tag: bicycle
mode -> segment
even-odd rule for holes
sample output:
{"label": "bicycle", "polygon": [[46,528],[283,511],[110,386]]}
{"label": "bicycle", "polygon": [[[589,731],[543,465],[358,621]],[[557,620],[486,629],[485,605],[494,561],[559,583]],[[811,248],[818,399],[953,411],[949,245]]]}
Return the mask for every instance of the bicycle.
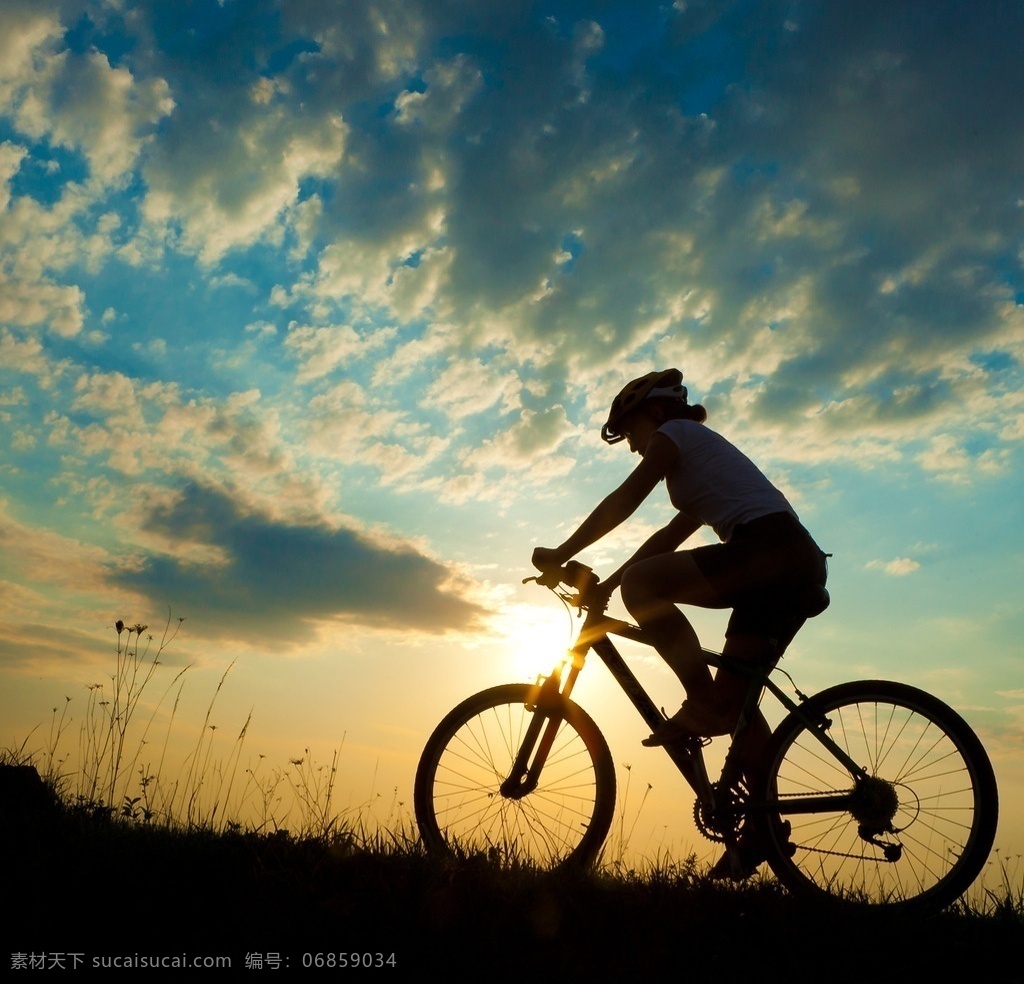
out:
{"label": "bicycle", "polygon": [[[861,681],[837,685],[808,698],[792,683],[798,700],[791,699],[772,678],[777,657],[765,668],[734,662],[705,649],[707,663],[749,676],[750,687],[718,780],[710,780],[702,751],[710,739],[688,737],[663,746],[696,795],[694,817],[700,833],[724,846],[737,870],[742,864],[741,838],[756,830],[758,848],[779,881],[791,892],[823,899],[920,911],[944,908],[964,893],[985,865],[994,840],[998,811],[997,785],[986,751],[965,721],[945,703],[915,687],[888,681]],[[421,838],[428,849],[464,854],[482,851],[501,860],[528,860],[541,865],[590,865],[596,861],[613,820],[616,774],[608,745],[592,718],[569,697],[590,650],[596,652],[652,731],[665,720],[616,649],[611,634],[650,646],[639,627],[605,615],[603,600],[592,604],[599,581],[591,569],[572,561],[563,568],[527,579],[549,588],[565,603],[587,614],[575,644],[551,674],[532,684],[510,684],[485,690],[460,703],[438,725],[424,748],[416,773],[414,803]],[[764,693],[771,693],[788,713],[772,734],[757,768],[744,767],[736,749]],[[795,614],[810,618],[829,604],[823,588],[789,602]]]}

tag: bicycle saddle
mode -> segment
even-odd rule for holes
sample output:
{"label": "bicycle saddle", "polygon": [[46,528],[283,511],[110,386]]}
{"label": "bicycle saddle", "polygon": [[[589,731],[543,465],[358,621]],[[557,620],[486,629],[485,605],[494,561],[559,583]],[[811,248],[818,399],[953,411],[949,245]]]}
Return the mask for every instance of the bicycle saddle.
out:
{"label": "bicycle saddle", "polygon": [[830,606],[830,594],[824,586],[815,584],[809,585],[804,584],[794,588],[787,592],[784,604],[786,608],[792,610],[794,614],[807,619],[815,617],[825,611]]}

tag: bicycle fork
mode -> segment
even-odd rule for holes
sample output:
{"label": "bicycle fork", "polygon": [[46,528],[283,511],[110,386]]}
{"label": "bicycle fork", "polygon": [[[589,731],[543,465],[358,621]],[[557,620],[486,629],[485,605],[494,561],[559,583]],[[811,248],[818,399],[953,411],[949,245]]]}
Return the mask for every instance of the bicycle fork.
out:
{"label": "bicycle fork", "polygon": [[[520,799],[532,793],[537,787],[540,776],[563,720],[562,711],[566,697],[561,691],[561,667],[556,667],[552,674],[537,683],[528,700],[526,706],[533,714],[509,774],[499,787],[502,796],[511,799]],[[573,669],[567,681],[566,693],[570,688],[578,670]]]}

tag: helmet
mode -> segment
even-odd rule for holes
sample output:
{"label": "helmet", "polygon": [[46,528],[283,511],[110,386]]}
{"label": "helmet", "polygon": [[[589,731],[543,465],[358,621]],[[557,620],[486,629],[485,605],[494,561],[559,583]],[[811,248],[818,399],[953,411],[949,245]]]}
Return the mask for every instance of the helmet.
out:
{"label": "helmet", "polygon": [[603,440],[611,445],[624,439],[625,435],[619,429],[622,419],[649,399],[664,398],[674,399],[685,403],[687,398],[687,388],[682,385],[683,373],[675,368],[661,371],[653,371],[628,383],[613,401],[607,421],[602,428],[601,435]]}

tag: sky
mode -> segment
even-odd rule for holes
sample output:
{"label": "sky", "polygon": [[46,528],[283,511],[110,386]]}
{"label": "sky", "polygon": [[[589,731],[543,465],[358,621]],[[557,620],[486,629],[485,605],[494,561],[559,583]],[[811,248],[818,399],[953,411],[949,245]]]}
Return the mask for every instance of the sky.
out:
{"label": "sky", "polygon": [[[92,684],[110,685],[117,619],[161,628],[185,618],[141,707],[159,723],[170,713],[156,698],[187,665],[185,690],[167,744],[189,750],[211,721],[220,729],[211,756],[226,762],[248,715],[241,767],[289,769],[340,752],[336,800],[342,807],[408,819],[416,758],[436,721],[470,692],[548,671],[574,630],[557,602],[523,579],[533,545],[555,546],[633,466],[625,446],[605,447],[598,435],[612,397],[629,377],[677,365],[712,426],[744,449],[786,494],[831,559],[832,608],[798,635],[784,664],[805,692],[855,678],[895,678],[926,688],[959,709],[985,740],[1001,783],[1001,850],[1024,847],[1024,656],[1021,649],[1024,287],[1024,66],[1019,56],[1024,8],[996,0],[822,4],[768,0],[465,2],[438,0],[199,0],[195,3],[4,0],[0,19],[0,745],[46,748],[54,705],[73,717],[62,742],[74,747]],[[634,854],[713,850],[689,827],[690,794],[640,740],[647,731],[595,659],[576,692],[609,737],[626,793],[619,811]],[[608,573],[672,513],[659,489],[636,516],[580,558]],[[628,656],[657,701],[672,709],[682,694],[654,655],[634,649]],[[693,620],[708,648],[720,649],[724,615],[698,612]]]}

